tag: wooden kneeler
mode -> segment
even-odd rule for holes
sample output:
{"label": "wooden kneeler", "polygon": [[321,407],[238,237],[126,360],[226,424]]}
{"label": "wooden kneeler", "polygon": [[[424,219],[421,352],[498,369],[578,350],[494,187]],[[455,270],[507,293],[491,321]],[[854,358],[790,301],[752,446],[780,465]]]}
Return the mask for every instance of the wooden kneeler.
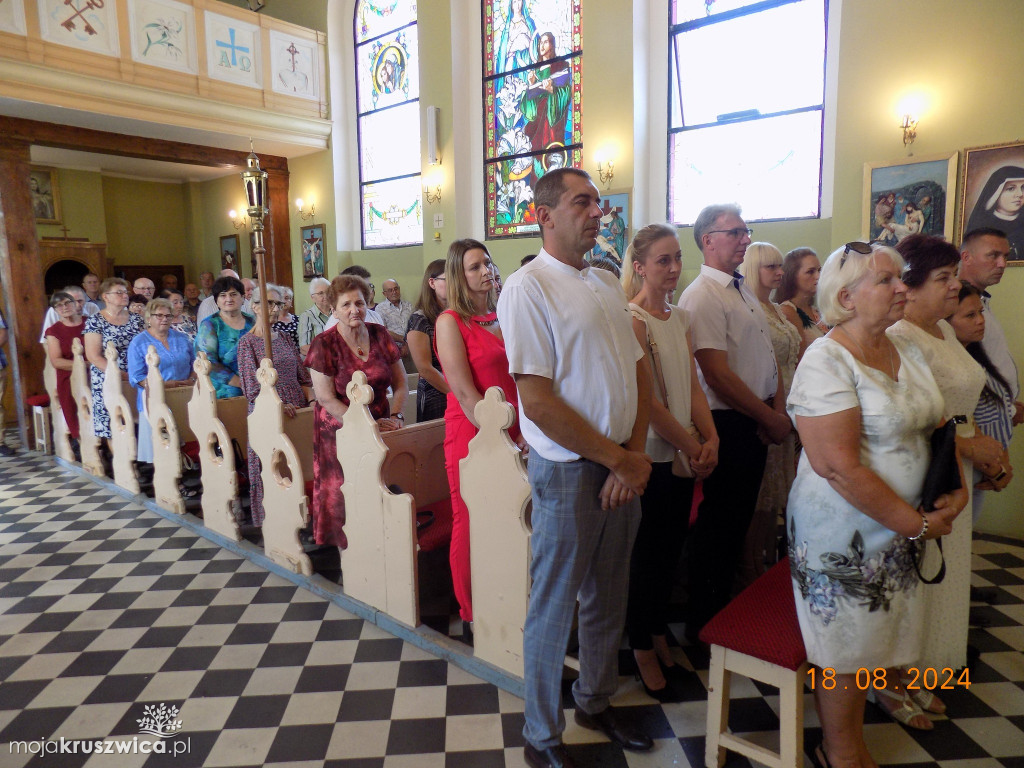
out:
{"label": "wooden kneeler", "polygon": [[368,407],[375,395],[362,371],[356,371],[346,389],[350,404],[337,435],[337,454],[347,480],[342,486],[346,509],[345,529],[349,546],[340,556],[345,594],[378,609],[411,627],[419,624],[416,552],[415,508],[413,496],[407,493],[394,495],[381,483],[381,468],[388,452]]}
{"label": "wooden kneeler", "polygon": [[100,439],[94,434],[92,414],[92,394],[88,364],[84,357],[84,347],[81,339],[75,338],[72,342],[73,364],[71,380],[72,395],[75,401],[78,412],[80,433],[80,448],[83,468],[94,476],[101,477],[105,475],[102,461],[99,453]]}
{"label": "wooden kneeler", "polygon": [[278,375],[270,359],[264,357],[257,372],[260,389],[252,412],[248,417],[249,445],[260,457],[265,515],[263,526],[264,549],[269,558],[293,572],[312,576],[312,565],[299,539],[299,530],[303,528],[308,520],[308,511],[304,488],[304,477],[300,457],[294,445],[285,432],[284,423],[286,419],[282,402],[275,388]]}
{"label": "wooden kneeler", "polygon": [[189,422],[198,441],[203,485],[202,507],[205,526],[233,541],[239,541],[241,537],[234,513],[234,505],[238,498],[238,486],[233,447],[227,429],[218,417],[216,393],[210,378],[211,365],[205,352],[199,351],[193,367],[197,375],[193,396],[188,405]]}
{"label": "wooden kneeler", "polygon": [[137,447],[133,410],[125,395],[118,360],[118,354],[113,342],[108,342],[104,354],[107,363],[103,387],[103,399],[110,419],[112,462],[115,483],[132,494],[141,493],[136,471]]}
{"label": "wooden kneeler", "polygon": [[[700,632],[700,639],[711,646],[709,677],[705,762],[706,768],[722,768],[728,749],[771,768],[803,768],[803,691],[809,665],[796,613],[788,556],[782,559],[759,577],[714,617]],[[728,731],[729,692],[731,673],[737,673],[779,688],[780,750],[776,753]]]}
{"label": "wooden kneeler", "polygon": [[469,444],[468,454],[459,464],[461,493],[470,515],[470,539],[473,605],[474,655],[520,678],[524,676],[523,633],[529,598],[530,532],[529,515],[531,491],[521,452],[508,436],[507,429],[516,421],[515,409],[507,403],[500,387],[490,387],[473,411],[481,429]]}
{"label": "wooden kneeler", "polygon": [[185,503],[180,493],[181,461],[179,431],[173,414],[167,404],[164,380],[159,370],[160,358],[155,346],[149,345],[146,357],[147,366],[147,404],[153,447],[153,458],[154,472],[153,477],[154,499],[159,506],[180,515],[185,513]]}

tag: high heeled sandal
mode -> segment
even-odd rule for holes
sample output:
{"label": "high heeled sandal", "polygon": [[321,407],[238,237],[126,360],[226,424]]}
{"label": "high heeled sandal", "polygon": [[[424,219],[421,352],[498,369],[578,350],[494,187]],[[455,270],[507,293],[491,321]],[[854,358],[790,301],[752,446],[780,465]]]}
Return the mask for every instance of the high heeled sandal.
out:
{"label": "high heeled sandal", "polygon": [[[868,693],[867,699],[878,707],[893,719],[907,727],[919,730],[930,731],[934,727],[924,710],[913,701],[906,691],[898,693],[885,688],[877,689],[872,688]],[[912,721],[919,715],[927,722],[927,726],[915,725]],[[885,698],[899,704],[890,709],[879,700]]]}

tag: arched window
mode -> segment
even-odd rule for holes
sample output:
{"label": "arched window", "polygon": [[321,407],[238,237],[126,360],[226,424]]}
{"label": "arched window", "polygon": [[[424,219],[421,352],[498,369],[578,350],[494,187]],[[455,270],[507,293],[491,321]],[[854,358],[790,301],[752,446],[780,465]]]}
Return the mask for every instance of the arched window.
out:
{"label": "arched window", "polygon": [[355,7],[354,29],[356,64],[356,90],[360,169],[360,193],[363,248],[388,247],[422,243],[422,226],[419,81],[416,1],[412,0],[358,0]]}
{"label": "arched window", "polygon": [[579,0],[484,0],[483,15],[485,131],[485,209],[486,235],[490,238],[536,233],[537,229],[533,200],[533,184],[549,169],[571,165],[579,168],[582,159],[581,106],[581,32]]}
{"label": "arched window", "polygon": [[707,203],[740,202],[746,221],[816,217],[820,215],[827,0],[669,0],[669,219],[676,224],[689,225]]}

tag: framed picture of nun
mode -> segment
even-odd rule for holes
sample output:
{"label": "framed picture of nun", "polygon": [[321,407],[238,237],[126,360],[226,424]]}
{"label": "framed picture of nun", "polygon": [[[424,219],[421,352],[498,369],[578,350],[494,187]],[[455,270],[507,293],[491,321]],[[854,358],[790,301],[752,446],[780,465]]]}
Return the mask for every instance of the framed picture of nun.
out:
{"label": "framed picture of nun", "polygon": [[1010,246],[1009,265],[1024,266],[1024,141],[1008,144],[964,149],[964,169],[961,198],[960,225],[957,234],[957,243],[961,241],[964,234],[982,227],[996,228],[1006,233]]}

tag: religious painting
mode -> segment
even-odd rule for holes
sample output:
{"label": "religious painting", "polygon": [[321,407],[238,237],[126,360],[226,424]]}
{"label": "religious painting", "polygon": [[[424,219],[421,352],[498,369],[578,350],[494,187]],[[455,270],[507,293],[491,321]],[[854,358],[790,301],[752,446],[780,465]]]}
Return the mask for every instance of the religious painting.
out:
{"label": "religious painting", "polygon": [[187,74],[196,74],[198,70],[195,14],[192,6],[172,0],[128,0],[129,19],[133,60]]}
{"label": "religious painting", "polygon": [[301,227],[303,280],[308,282],[317,277],[323,277],[325,272],[324,253],[324,240],[325,228],[322,224]]}
{"label": "religious painting", "polygon": [[630,193],[625,189],[602,193],[599,204],[603,214],[600,220],[600,226],[595,247],[584,256],[586,260],[592,262],[599,258],[608,258],[621,268],[627,245],[630,241]]}
{"label": "religious painting", "polygon": [[237,234],[220,236],[220,245],[221,269],[231,269],[238,272],[239,266],[240,238]]}
{"label": "religious painting", "polygon": [[992,227],[1005,232],[1009,240],[1010,252],[1008,263],[1017,266],[1024,265],[1024,183],[1024,141],[1000,145],[965,149],[964,154],[960,217],[959,242],[964,234],[981,227]]}
{"label": "religious painting", "polygon": [[270,34],[271,67],[273,76],[272,88],[274,92],[316,101],[320,98],[319,73],[320,69],[319,46],[313,41],[296,37],[271,29]]}
{"label": "religious painting", "polygon": [[29,173],[29,185],[31,194],[34,217],[37,224],[61,224],[62,220],[57,168],[31,165]]}
{"label": "religious painting", "polygon": [[83,50],[115,57],[120,55],[119,49],[116,4],[112,2],[103,3],[92,0],[38,0],[38,11],[41,37],[47,41]]}
{"label": "religious painting", "polygon": [[360,188],[363,248],[390,247],[423,243],[422,211],[418,36],[415,0],[358,0],[355,10],[356,98],[358,111]]}
{"label": "religious painting", "polygon": [[579,0],[484,0],[483,45],[484,49],[485,155],[485,216],[488,238],[535,234],[538,230],[533,199],[534,184],[545,172],[557,168],[582,164],[581,97],[582,47]]}
{"label": "religious painting", "polygon": [[892,246],[912,234],[920,233],[952,239],[953,229],[957,157],[956,153],[948,155],[925,156],[892,163],[866,163],[864,169],[864,189],[862,237],[867,241],[875,241]]}
{"label": "religious painting", "polygon": [[23,0],[0,0],[0,31],[21,35],[26,35],[26,24]]}
{"label": "religious painting", "polygon": [[207,11],[204,15],[205,21],[208,75],[212,78],[255,88],[262,88],[262,64],[260,28],[257,26]]}

